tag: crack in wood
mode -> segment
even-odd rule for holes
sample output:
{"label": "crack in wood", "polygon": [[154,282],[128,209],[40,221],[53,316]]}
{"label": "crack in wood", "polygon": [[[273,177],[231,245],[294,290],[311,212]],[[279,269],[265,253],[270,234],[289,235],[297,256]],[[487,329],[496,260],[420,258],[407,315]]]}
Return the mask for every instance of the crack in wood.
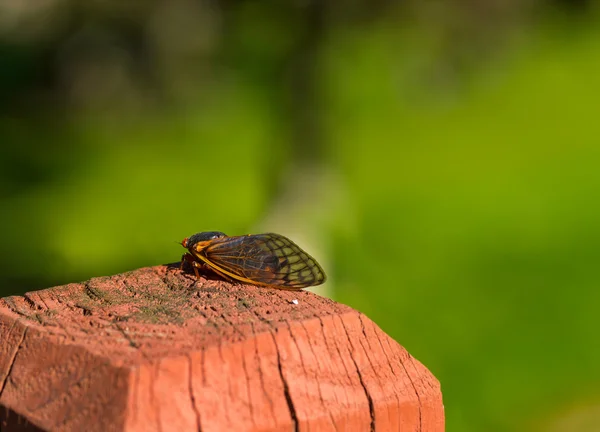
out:
{"label": "crack in wood", "polygon": [[371,418],[370,427],[370,431],[373,432],[375,431],[375,424],[376,420],[375,416],[374,403],[373,399],[369,392],[362,374],[355,358],[353,354],[354,347],[352,343],[351,339],[346,326],[342,318],[339,318],[348,340],[349,346],[348,351],[353,362],[355,366],[359,379],[360,383],[364,390],[366,396],[368,400],[369,408]]}
{"label": "crack in wood", "polygon": [[125,329],[121,328],[116,321],[113,324],[122,335],[128,342],[130,346],[131,347],[137,350],[148,360],[150,360],[144,352],[144,351],[140,349],[141,345],[134,340],[126,333]]}
{"label": "crack in wood", "polygon": [[[422,404],[421,397],[417,389],[417,387],[414,381],[412,376],[408,371],[401,357],[399,355],[399,359],[400,363],[407,374],[411,384],[415,392],[417,399],[418,403],[419,423],[419,431],[423,430],[422,429]],[[388,343],[389,345],[389,340]],[[410,353],[409,356],[410,358]]]}
{"label": "crack in wood", "polygon": [[[361,325],[361,329],[364,337],[365,338],[360,340],[360,344],[364,351],[371,367],[378,379],[378,383],[380,387],[382,393],[384,392],[383,387],[381,381],[386,379],[385,377],[381,377],[379,367],[375,367],[369,354],[373,352],[373,348],[371,346],[370,340],[366,333],[366,329],[364,323],[362,319],[362,314],[357,314]],[[397,402],[398,411],[400,411],[400,400],[397,392],[393,392]],[[387,362],[391,369],[392,369],[385,351],[382,351],[383,356],[386,357]],[[387,411],[389,423],[391,424],[393,423],[389,415],[390,415],[389,406]],[[368,349],[364,346],[364,341],[366,341],[368,345]]]}
{"label": "crack in wood", "polygon": [[[325,326],[323,321],[321,317],[317,317],[320,323],[321,328],[321,332],[325,345],[330,356],[330,359],[332,356],[332,350],[325,333]],[[336,343],[335,345],[336,351],[343,366],[346,376],[350,380],[350,374],[346,366],[340,351]],[[346,383],[343,382],[341,376],[341,369],[337,366],[335,372],[336,372],[335,376],[337,376],[337,383],[342,387],[346,387]],[[345,399],[345,407],[349,405],[348,395],[346,391],[343,392]],[[336,365],[339,363],[333,360],[332,365]],[[336,402],[340,403],[336,393]]]}
{"label": "crack in wood", "polygon": [[15,296],[10,296],[12,297],[6,297],[0,300],[8,306],[9,310],[10,310],[15,313],[24,317],[29,318],[29,314],[26,313],[20,310],[15,301]]}
{"label": "crack in wood", "polygon": [[240,339],[240,341],[244,340],[246,337],[239,327],[234,324],[231,320],[226,317],[225,313],[223,313],[219,316],[227,325],[228,323],[229,327],[233,329],[233,333],[239,335]]}
{"label": "crack in wood", "polygon": [[299,432],[299,426],[297,414],[291,395],[289,385],[283,373],[280,350],[275,337],[275,333],[271,331],[271,335],[277,351],[277,361],[280,378],[283,384],[284,394],[288,407],[295,432]]}
{"label": "crack in wood", "polygon": [[10,378],[13,368],[20,350],[21,350],[24,341],[29,328],[29,327],[25,326],[22,335],[15,351],[11,358],[7,372],[7,373],[0,387],[0,400],[5,389],[7,383]]}
{"label": "crack in wood", "polygon": [[98,291],[98,290],[92,287],[90,283],[92,281],[86,281],[84,284],[84,294],[93,301],[102,301],[102,297]]}
{"label": "crack in wood", "polygon": [[[309,377],[305,366],[303,354],[299,347],[296,339],[292,331],[290,323],[286,322],[290,337],[295,346],[300,358],[300,362],[305,379],[301,380],[304,382],[304,389],[307,396],[310,394],[308,386]],[[322,396],[321,401],[323,404]]]}
{"label": "crack in wood", "polygon": [[30,309],[35,310],[37,309],[37,305],[34,300],[30,297],[30,293],[25,293],[23,296],[24,301],[29,305]]}
{"label": "crack in wood", "polygon": [[[419,430],[420,432],[422,429],[422,404],[421,400],[420,395],[414,382],[413,381],[411,374],[409,374],[400,355],[398,355],[398,361],[405,373],[408,378],[415,393],[418,402]],[[383,344],[381,340],[379,332],[375,332],[380,345],[383,350]],[[386,355],[389,364],[393,374],[396,378],[397,376],[392,367],[391,362],[388,356]],[[390,340],[386,341],[389,348],[392,349],[389,341]]]}
{"label": "crack in wood", "polygon": [[[321,385],[321,379],[316,379],[320,400],[323,407],[327,412],[329,416],[331,423],[337,432],[337,425],[333,414],[324,400]],[[304,322],[299,322],[304,331],[306,335],[306,341],[308,342],[309,348],[313,356],[314,360],[314,364],[319,368],[319,362],[318,358],[315,353],[311,339],[308,331],[305,326]],[[294,339],[296,346],[298,347],[296,340]],[[291,332],[291,325],[290,327],[290,334]]]}
{"label": "crack in wood", "polygon": [[133,423],[137,422],[139,408],[138,405],[138,397],[140,382],[140,366],[135,366],[134,379],[132,393],[133,402],[132,403],[132,407],[133,413],[132,412]]}
{"label": "crack in wood", "polygon": [[155,362],[149,364],[151,374],[150,385],[150,402],[156,415],[156,420],[157,428],[158,432],[162,432],[162,426],[160,412],[160,405],[158,402],[155,392],[155,384],[157,380],[158,370],[159,372],[161,360],[160,359]]}
{"label": "crack in wood", "polygon": [[257,335],[254,328],[254,323],[251,323],[252,333],[253,331],[253,338],[252,336],[254,347],[255,359],[257,363],[260,383],[265,397],[268,403],[270,408],[271,414],[276,424],[277,423],[274,408],[273,402],[269,394],[266,389],[265,384],[263,371],[260,363],[260,359],[258,347]]}
{"label": "crack in wood", "polygon": [[[19,318],[12,322],[12,324],[8,330],[5,340],[7,341],[10,337],[11,336],[14,329],[19,323],[20,325],[21,319]],[[0,396],[1,394],[1,389],[3,388],[4,384],[5,381],[8,376],[8,371],[7,369],[7,373],[0,383]]]}
{"label": "crack in wood", "polygon": [[[386,359],[391,372],[394,377],[396,381],[400,381],[401,378],[397,375],[392,364],[392,362],[385,349],[381,340],[379,336],[379,332],[375,331],[375,334],[379,343],[379,345]],[[398,399],[398,407],[400,410],[400,401],[398,397],[398,394],[396,394],[396,398]],[[369,341],[369,345],[370,347],[370,343]],[[364,327],[364,322],[363,325]]]}
{"label": "crack in wood", "polygon": [[191,355],[188,354],[187,357],[189,365],[188,370],[188,386],[190,397],[192,408],[194,412],[196,419],[196,428],[197,432],[202,432],[201,420],[201,416],[197,406],[196,401],[193,390],[193,385],[192,360]]}
{"label": "crack in wood", "polygon": [[[230,400],[232,401],[236,400],[235,396],[232,391],[231,383],[230,374],[227,373],[223,374],[223,375],[227,381],[228,395]],[[222,352],[222,343],[219,342],[218,347],[218,352],[221,363],[221,365],[226,365],[226,362],[224,360]],[[227,408],[225,411],[225,415],[230,426],[232,422],[230,416],[230,412]]]}
{"label": "crack in wood", "polygon": [[253,406],[250,387],[251,387],[250,383],[250,379],[247,368],[245,356],[244,352],[243,343],[240,344],[241,352],[242,368],[243,368],[246,380],[246,389],[249,407],[250,415],[253,425],[256,426],[256,421],[255,419]]}
{"label": "crack in wood", "polygon": [[[50,312],[50,308],[46,302],[46,301],[42,295],[41,293],[38,297],[43,304],[46,309],[44,312]],[[46,325],[46,323],[41,323],[44,325]]]}
{"label": "crack in wood", "polygon": [[206,353],[205,349],[201,349],[201,359],[200,364],[201,362],[202,380],[202,387],[204,388],[208,386],[207,381],[207,372],[205,359],[206,355]]}

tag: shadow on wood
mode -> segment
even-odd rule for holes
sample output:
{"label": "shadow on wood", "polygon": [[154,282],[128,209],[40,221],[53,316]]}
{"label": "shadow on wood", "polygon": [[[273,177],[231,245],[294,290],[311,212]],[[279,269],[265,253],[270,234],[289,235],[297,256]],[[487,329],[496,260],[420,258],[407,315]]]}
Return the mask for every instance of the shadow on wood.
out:
{"label": "shadow on wood", "polygon": [[364,315],[348,307],[306,291],[290,292],[204,279],[196,281],[172,266],[160,266],[88,281],[0,299],[0,414],[7,430],[35,430],[7,427],[17,418],[39,426],[36,430],[101,431],[277,431],[281,430],[346,431],[444,431],[444,413],[439,383],[430,372]]}
{"label": "shadow on wood", "polygon": [[0,432],[7,432],[11,431],[18,432],[44,432],[44,430],[33,424],[28,421],[28,419],[20,415],[11,409],[7,408],[2,408],[4,409],[0,409]]}

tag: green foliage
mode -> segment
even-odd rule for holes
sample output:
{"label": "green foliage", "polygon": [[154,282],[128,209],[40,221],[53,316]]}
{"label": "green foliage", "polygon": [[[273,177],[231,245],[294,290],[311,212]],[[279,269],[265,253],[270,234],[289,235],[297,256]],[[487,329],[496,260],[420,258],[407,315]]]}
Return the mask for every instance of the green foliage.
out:
{"label": "green foliage", "polygon": [[[56,180],[36,184],[6,198],[0,222],[8,229],[3,243],[4,269],[14,280],[29,281],[30,286],[42,282],[62,283],[125,270],[139,266],[178,261],[184,249],[175,243],[196,232],[215,229],[233,233],[243,232],[264,211],[271,165],[281,151],[273,152],[274,128],[269,124],[267,111],[259,98],[243,88],[237,88],[232,99],[223,94],[221,100],[211,105],[209,112],[193,112],[167,118],[145,119],[125,125],[75,119],[68,126],[72,137],[87,147],[69,167],[69,172]],[[4,294],[15,289],[5,282]],[[70,157],[66,152],[59,157]]]}
{"label": "green foliage", "polygon": [[600,304],[598,265],[600,258],[600,125],[596,117],[597,96],[600,85],[600,38],[595,34],[561,45],[556,42],[529,48],[500,74],[485,74],[468,89],[466,97],[436,105],[408,104],[389,64],[397,47],[390,43],[389,35],[372,33],[369,42],[341,35],[328,58],[326,88],[333,107],[328,118],[332,158],[344,172],[356,212],[354,229],[337,232],[335,270],[337,298],[364,311],[434,372],[442,383],[449,431],[531,430],[544,427],[544,418],[564,406],[599,402],[593,391],[600,381],[600,345],[595,342]]}

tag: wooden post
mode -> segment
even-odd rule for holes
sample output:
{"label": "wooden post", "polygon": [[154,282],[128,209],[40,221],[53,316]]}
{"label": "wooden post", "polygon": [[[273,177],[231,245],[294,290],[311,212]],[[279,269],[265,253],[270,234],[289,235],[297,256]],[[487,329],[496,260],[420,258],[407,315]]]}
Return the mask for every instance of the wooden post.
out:
{"label": "wooden post", "polygon": [[308,292],[290,292],[195,278],[172,265],[154,267],[0,299],[0,431],[20,430],[51,431],[205,431],[444,431],[444,412],[439,384],[434,375],[364,315],[348,307]]}

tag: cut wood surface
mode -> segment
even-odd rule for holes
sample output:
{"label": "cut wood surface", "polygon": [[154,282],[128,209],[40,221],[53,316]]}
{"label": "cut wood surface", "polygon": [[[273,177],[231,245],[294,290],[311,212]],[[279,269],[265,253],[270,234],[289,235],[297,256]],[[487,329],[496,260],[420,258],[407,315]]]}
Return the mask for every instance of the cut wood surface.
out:
{"label": "cut wood surface", "polygon": [[429,371],[366,316],[346,306],[309,292],[284,291],[194,277],[173,265],[153,267],[0,299],[0,430],[85,431],[374,431],[444,431],[444,411],[439,383]]}

